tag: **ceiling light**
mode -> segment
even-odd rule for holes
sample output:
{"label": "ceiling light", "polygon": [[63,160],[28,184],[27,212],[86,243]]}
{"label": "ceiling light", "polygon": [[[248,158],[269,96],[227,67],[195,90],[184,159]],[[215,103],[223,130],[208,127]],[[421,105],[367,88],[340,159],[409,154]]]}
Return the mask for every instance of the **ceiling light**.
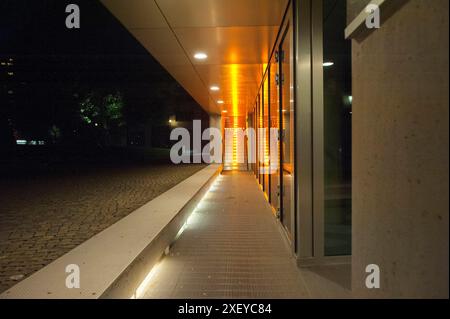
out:
{"label": "ceiling light", "polygon": [[198,52],[200,53],[196,53],[194,56],[195,59],[200,60],[204,60],[208,58],[208,55],[202,52]]}
{"label": "ceiling light", "polygon": [[224,104],[224,101],[222,100],[218,100],[217,103],[220,104]]}
{"label": "ceiling light", "polygon": [[324,62],[323,65],[325,67],[329,67],[334,65],[334,62]]}
{"label": "ceiling light", "polygon": [[212,86],[210,87],[211,91],[218,91],[221,89],[217,86]]}
{"label": "ceiling light", "polygon": [[223,110],[222,113],[228,113],[228,111],[227,110]]}

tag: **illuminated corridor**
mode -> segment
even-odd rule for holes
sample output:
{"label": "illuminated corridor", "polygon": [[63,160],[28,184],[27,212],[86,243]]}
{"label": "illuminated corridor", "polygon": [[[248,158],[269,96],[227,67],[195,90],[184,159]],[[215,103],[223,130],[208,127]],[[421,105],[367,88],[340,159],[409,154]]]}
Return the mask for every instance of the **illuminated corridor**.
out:
{"label": "illuminated corridor", "polygon": [[304,298],[308,296],[308,291],[287,245],[270,208],[251,173],[239,172],[230,172],[220,176],[189,219],[187,227],[171,249],[170,254],[161,260],[144,290],[143,298]]}
{"label": "illuminated corridor", "polygon": [[326,265],[303,268],[298,268],[286,235],[273,216],[273,212],[250,172],[224,172],[218,177],[188,220],[184,230],[170,250],[152,270],[137,291],[137,298],[177,299],[190,298],[276,298],[348,298],[350,294],[350,266],[344,264]]}
{"label": "illuminated corridor", "polygon": [[[110,196],[102,196],[109,179],[93,178],[99,192],[69,192],[77,201],[49,196],[47,203],[61,202],[58,207],[26,204],[32,218],[26,219],[3,203],[0,210],[0,228],[7,250],[0,251],[6,271],[0,272],[11,284],[0,298],[85,298],[89,299],[304,298],[448,298],[449,222],[448,135],[448,5],[448,0],[84,0],[100,4],[103,11],[160,72],[138,68],[139,56],[125,50],[111,61],[95,53],[90,64],[106,75],[86,75],[88,83],[69,72],[63,78],[78,80],[76,85],[59,86],[48,67],[46,81],[58,86],[45,91],[35,88],[43,110],[22,89],[21,72],[34,74],[34,63],[20,65],[20,59],[0,56],[5,88],[0,94],[8,102],[10,115],[1,122],[10,136],[5,142],[15,170],[34,171],[35,162],[25,166],[17,155],[30,151],[32,160],[40,158],[41,150],[48,154],[42,166],[57,172],[60,163],[83,165],[83,153],[102,154],[108,164],[110,147],[120,163],[129,159],[141,165],[151,158],[156,178],[146,178],[148,170],[129,181],[115,183]],[[46,266],[29,253],[33,274],[15,254],[26,247],[38,247],[41,256],[50,256],[53,261]],[[191,175],[180,175],[161,168],[160,163],[187,168]],[[105,51],[120,45],[113,33],[104,33]],[[125,92],[104,88],[98,77],[108,84],[121,80]],[[18,95],[32,116],[21,120]],[[13,195],[29,202],[29,192],[19,189]],[[41,216],[59,217],[55,224],[34,217]],[[50,254],[50,249],[61,246],[66,255]],[[30,138],[22,134],[16,126],[30,131]],[[23,224],[37,225],[31,233]],[[13,273],[9,260],[18,261]],[[152,196],[152,185],[156,185],[158,196]],[[69,30],[77,42],[78,30]],[[54,195],[65,188],[56,184]],[[73,237],[86,239],[74,244]],[[199,170],[187,165],[204,165]],[[4,202],[11,202],[12,196],[5,196]],[[80,151],[71,151],[73,142]],[[128,209],[124,214],[119,201]],[[50,42],[34,40],[44,46]]]}

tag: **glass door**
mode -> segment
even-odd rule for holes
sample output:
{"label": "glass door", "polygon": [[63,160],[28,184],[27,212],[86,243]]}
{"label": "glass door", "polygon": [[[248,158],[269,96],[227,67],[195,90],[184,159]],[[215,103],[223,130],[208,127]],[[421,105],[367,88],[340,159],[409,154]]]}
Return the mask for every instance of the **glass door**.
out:
{"label": "glass door", "polygon": [[270,141],[269,145],[270,151],[270,175],[271,195],[270,202],[275,211],[279,212],[281,206],[280,203],[280,150],[280,143],[279,134],[280,124],[279,93],[278,79],[279,69],[278,60],[275,56],[271,59],[269,72],[270,86],[270,92],[269,97],[270,101]]}
{"label": "glass door", "polygon": [[280,64],[279,86],[280,106],[279,111],[281,115],[280,121],[281,133],[281,142],[280,147],[282,174],[281,185],[281,195],[282,197],[280,211],[281,209],[281,221],[293,241],[293,234],[295,234],[295,216],[293,207],[294,199],[294,100],[293,73],[291,69],[293,65],[292,40],[292,32],[290,27],[288,26],[281,41],[279,49],[279,66]]}
{"label": "glass door", "polygon": [[264,130],[262,140],[262,145],[263,159],[262,164],[264,172],[263,173],[263,190],[266,195],[268,200],[270,201],[270,184],[269,173],[270,169],[269,144],[269,80],[267,75],[263,82],[263,90],[262,94],[263,98],[262,105],[261,107],[263,111],[263,121],[262,126]]}

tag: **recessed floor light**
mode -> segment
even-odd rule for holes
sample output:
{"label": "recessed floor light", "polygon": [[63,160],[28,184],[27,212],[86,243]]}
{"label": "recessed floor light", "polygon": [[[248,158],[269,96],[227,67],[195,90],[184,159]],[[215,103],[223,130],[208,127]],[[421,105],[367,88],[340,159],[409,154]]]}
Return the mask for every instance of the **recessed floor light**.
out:
{"label": "recessed floor light", "polygon": [[196,53],[194,56],[195,59],[200,60],[204,60],[208,58],[208,55],[202,52],[198,52],[200,53]]}

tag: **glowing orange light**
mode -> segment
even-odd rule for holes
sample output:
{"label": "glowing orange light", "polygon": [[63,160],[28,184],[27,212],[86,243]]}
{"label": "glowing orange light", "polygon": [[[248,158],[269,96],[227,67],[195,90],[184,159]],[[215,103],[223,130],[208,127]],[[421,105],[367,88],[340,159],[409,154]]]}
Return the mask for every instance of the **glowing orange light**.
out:
{"label": "glowing orange light", "polygon": [[232,110],[233,122],[232,126],[233,130],[233,152],[232,161],[234,167],[238,164],[238,133],[239,124],[238,122],[239,106],[239,91],[238,87],[239,83],[238,80],[238,76],[239,68],[237,64],[233,64],[230,66],[231,78],[231,83],[232,105]]}

